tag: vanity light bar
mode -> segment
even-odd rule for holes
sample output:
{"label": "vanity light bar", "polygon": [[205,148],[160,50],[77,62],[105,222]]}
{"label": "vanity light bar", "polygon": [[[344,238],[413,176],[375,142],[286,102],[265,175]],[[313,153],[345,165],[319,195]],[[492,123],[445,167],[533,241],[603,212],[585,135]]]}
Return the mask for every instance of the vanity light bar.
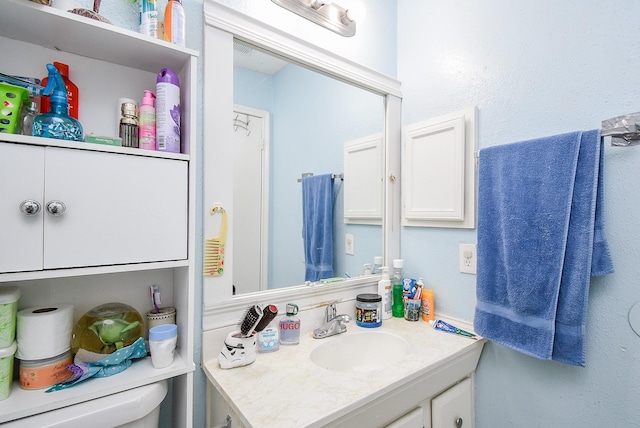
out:
{"label": "vanity light bar", "polygon": [[333,2],[327,3],[321,0],[271,0],[276,4],[311,21],[345,37],[350,37],[355,35],[356,29],[356,22],[349,15],[349,11]]}

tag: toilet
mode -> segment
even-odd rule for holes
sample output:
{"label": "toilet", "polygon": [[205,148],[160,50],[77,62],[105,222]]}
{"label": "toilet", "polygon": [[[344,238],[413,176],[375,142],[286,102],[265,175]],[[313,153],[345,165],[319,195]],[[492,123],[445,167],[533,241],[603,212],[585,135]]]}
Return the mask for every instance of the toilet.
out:
{"label": "toilet", "polygon": [[62,408],[1,424],[5,428],[75,428],[79,427],[106,428],[120,427],[125,428],[158,428],[160,405],[168,392],[167,380],[162,381]]}

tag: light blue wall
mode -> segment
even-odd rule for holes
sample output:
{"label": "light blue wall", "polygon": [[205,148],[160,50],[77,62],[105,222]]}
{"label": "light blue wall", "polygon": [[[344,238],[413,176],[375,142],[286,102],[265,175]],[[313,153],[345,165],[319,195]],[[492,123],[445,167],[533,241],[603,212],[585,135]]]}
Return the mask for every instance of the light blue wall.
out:
{"label": "light blue wall", "polygon": [[[403,87],[403,124],[407,124],[474,105],[479,109],[479,147],[483,147],[571,131],[599,128],[601,120],[640,110],[640,74],[639,3],[630,1],[555,1],[515,2],[507,0],[471,1],[404,0],[398,3],[398,77]],[[485,345],[476,376],[476,419],[478,428],[525,427],[628,427],[640,425],[640,373],[639,369],[640,341],[627,324],[627,310],[640,299],[638,268],[633,255],[640,253],[640,195],[635,184],[640,177],[640,147],[622,148],[605,147],[605,204],[607,231],[616,270],[615,274],[593,280],[590,289],[586,369],[536,360],[494,344]],[[457,254],[459,242],[476,242],[476,231],[437,229],[406,229],[402,231],[402,254],[408,274],[421,275],[435,289],[436,310],[472,321],[475,304],[475,276],[458,273]]]}

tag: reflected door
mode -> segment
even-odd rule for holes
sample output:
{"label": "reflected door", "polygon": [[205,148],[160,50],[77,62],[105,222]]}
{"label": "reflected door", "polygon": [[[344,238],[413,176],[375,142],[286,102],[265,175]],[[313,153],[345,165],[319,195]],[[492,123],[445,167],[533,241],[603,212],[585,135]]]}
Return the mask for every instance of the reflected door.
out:
{"label": "reflected door", "polygon": [[233,245],[233,282],[236,294],[250,293],[267,289],[267,273],[266,252],[268,236],[268,135],[265,131],[268,123],[268,113],[250,108],[238,107],[234,111],[234,124],[233,143],[234,147],[233,208],[232,222],[234,241],[238,245]]}

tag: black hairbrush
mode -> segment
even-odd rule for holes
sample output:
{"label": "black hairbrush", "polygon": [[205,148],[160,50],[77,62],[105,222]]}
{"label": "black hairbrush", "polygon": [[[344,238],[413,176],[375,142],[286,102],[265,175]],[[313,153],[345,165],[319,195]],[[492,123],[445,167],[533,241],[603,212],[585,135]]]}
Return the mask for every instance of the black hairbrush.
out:
{"label": "black hairbrush", "polygon": [[262,318],[256,326],[255,329],[256,332],[259,332],[266,328],[269,323],[274,319],[278,312],[277,306],[271,304],[264,307],[263,314]]}
{"label": "black hairbrush", "polygon": [[263,316],[262,308],[258,305],[253,305],[248,308],[242,320],[240,327],[241,337],[250,337]]}

